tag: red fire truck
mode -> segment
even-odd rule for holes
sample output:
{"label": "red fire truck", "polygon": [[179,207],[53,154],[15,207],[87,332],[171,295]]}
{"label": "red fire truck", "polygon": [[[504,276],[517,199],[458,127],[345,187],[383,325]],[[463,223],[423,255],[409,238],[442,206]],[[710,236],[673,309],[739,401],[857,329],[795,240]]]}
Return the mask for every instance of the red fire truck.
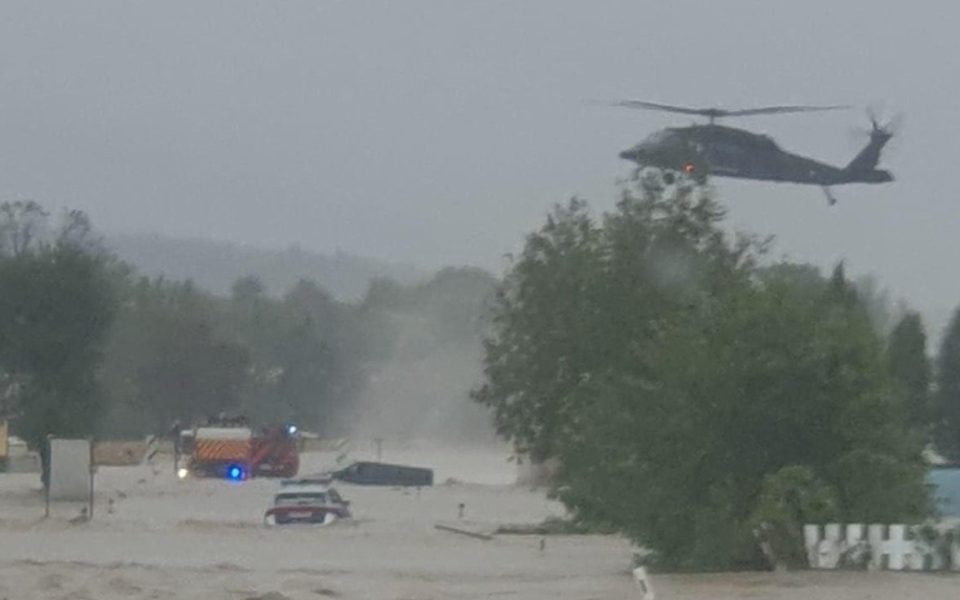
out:
{"label": "red fire truck", "polygon": [[233,480],[241,480],[258,476],[291,478],[299,471],[299,458],[295,428],[278,426],[265,428],[257,435],[251,428],[243,426],[202,426],[181,433],[180,453],[184,460],[177,473],[181,479],[189,476],[206,477],[218,477]]}

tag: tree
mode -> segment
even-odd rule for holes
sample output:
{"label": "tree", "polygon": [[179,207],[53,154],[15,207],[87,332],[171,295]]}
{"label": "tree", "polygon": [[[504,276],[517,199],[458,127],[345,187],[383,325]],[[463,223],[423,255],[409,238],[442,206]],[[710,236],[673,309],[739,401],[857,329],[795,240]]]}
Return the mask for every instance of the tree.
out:
{"label": "tree", "polygon": [[337,385],[337,358],[330,339],[324,339],[316,323],[308,316],[284,329],[283,337],[277,356],[281,371],[277,380],[279,402],[286,410],[285,418],[294,419],[315,430],[325,425],[324,421],[337,407],[338,399],[335,393]]}
{"label": "tree", "polygon": [[944,334],[937,359],[935,404],[936,422],[936,438],[937,446],[941,453],[953,460],[960,460],[960,306],[955,311]]}
{"label": "tree", "polygon": [[601,289],[596,280],[599,274],[600,231],[587,212],[585,203],[574,198],[567,206],[555,208],[540,231],[528,235],[522,255],[506,277],[495,298],[490,323],[496,333],[485,340],[485,383],[473,392],[474,400],[492,408],[497,431],[537,459],[544,459],[557,454],[556,444],[563,435],[573,410],[571,394],[581,375],[599,367],[596,363],[613,356],[594,351],[591,347],[593,340],[610,331],[611,327],[586,318],[595,313],[594,307],[598,299],[593,292]]}
{"label": "tree", "polygon": [[257,425],[293,420],[302,427],[320,431],[330,431],[331,416],[347,406],[365,384],[366,328],[377,327],[376,315],[363,314],[360,308],[341,303],[312,281],[300,281],[281,298],[270,297],[255,276],[238,279],[229,298],[216,297],[197,289],[192,283],[128,278],[124,280],[122,308],[111,336],[103,371],[113,399],[106,430],[115,435],[140,435],[167,430],[174,419],[186,423],[223,411],[240,411]]}
{"label": "tree", "polygon": [[31,200],[25,201],[3,202],[0,206],[0,254],[17,257],[33,249],[37,237],[42,234],[47,222],[49,215],[39,204]]}
{"label": "tree", "polygon": [[246,276],[238,279],[233,285],[231,289],[234,302],[241,306],[248,307],[254,306],[264,301],[265,293],[265,287],[260,279],[255,276]]}
{"label": "tree", "polygon": [[855,278],[854,285],[858,296],[870,315],[876,331],[885,337],[889,336],[895,326],[904,315],[906,309],[900,306],[895,306],[891,300],[889,291],[883,287],[873,275],[863,275]]}
{"label": "tree", "polygon": [[269,297],[256,277],[243,277],[234,284],[227,317],[229,327],[250,350],[250,377],[244,392],[243,409],[251,417],[262,422],[293,420],[303,427],[326,432],[332,431],[332,417],[348,405],[363,384],[363,327],[369,327],[371,319],[360,319],[360,308],[338,302],[325,290],[312,281],[300,280],[281,298]]}
{"label": "tree", "polygon": [[0,357],[0,367],[6,379],[16,382],[16,431],[32,445],[39,446],[48,434],[79,436],[93,434],[102,412],[103,404],[98,373],[104,344],[115,313],[116,303],[112,261],[90,236],[89,222],[81,212],[70,212],[51,237],[46,213],[35,203],[5,203],[0,206],[0,230],[3,234],[3,243],[0,247]]}
{"label": "tree", "polygon": [[582,522],[612,525],[654,552],[660,564],[674,569],[755,567],[765,561],[754,536],[760,492],[768,478],[787,469],[804,469],[811,477],[790,480],[816,482],[815,495],[837,497],[837,515],[844,518],[921,518],[926,508],[920,447],[910,435],[893,400],[881,341],[841,264],[828,279],[811,267],[784,264],[762,269],[755,264],[766,244],[752,238],[730,238],[722,229],[723,210],[701,189],[679,186],[668,192],[648,180],[626,190],[617,210],[597,224],[579,201],[556,210],[528,241],[500,288],[492,316],[492,331],[486,342],[484,381],[473,398],[492,409],[499,432],[536,458],[558,458],[560,466],[555,492]]}
{"label": "tree", "polygon": [[248,348],[225,333],[221,321],[224,310],[217,300],[195,289],[191,283],[141,279],[127,284],[123,296],[123,306],[111,335],[104,371],[105,379],[111,384],[113,407],[109,426],[112,433],[139,434],[164,432],[175,419],[187,423],[226,410],[234,410],[239,407],[250,361]]}
{"label": "tree", "polygon": [[887,363],[892,376],[897,396],[902,404],[909,426],[928,435],[933,421],[930,393],[931,375],[931,368],[926,350],[926,337],[921,317],[917,312],[907,312],[894,327],[887,342]]}

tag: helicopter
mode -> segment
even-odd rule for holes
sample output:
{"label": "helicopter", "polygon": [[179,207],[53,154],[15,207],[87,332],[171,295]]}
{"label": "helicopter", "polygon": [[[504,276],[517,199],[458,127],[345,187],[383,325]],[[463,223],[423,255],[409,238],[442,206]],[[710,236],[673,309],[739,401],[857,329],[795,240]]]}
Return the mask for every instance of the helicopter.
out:
{"label": "helicopter", "polygon": [[892,172],[877,167],[882,149],[893,135],[893,122],[882,126],[874,115],[868,112],[871,128],[866,146],[844,167],[835,166],[783,150],[768,136],[741,129],[715,124],[721,118],[834,110],[850,108],[846,106],[805,106],[799,105],[773,106],[745,109],[693,108],[636,100],[624,100],[613,104],[617,106],[701,116],[709,119],[706,124],[667,128],[652,134],[640,143],[618,154],[621,158],[635,162],[641,167],[654,167],[664,172],[664,181],[669,184],[675,182],[676,173],[704,184],[708,176],[713,176],[820,186],[831,206],[837,201],[829,188],[835,185],[861,183],[875,184],[893,181]]}

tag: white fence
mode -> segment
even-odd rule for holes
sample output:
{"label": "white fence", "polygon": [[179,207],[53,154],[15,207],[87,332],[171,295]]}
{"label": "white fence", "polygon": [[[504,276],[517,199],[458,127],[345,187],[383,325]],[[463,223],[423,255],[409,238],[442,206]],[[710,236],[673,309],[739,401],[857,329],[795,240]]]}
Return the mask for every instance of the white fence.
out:
{"label": "white fence", "polygon": [[816,525],[804,525],[805,545],[810,568],[827,569],[866,567],[875,570],[949,570],[960,571],[960,540],[954,530],[944,527],[913,527],[900,524],[885,525],[873,524],[866,526],[862,524],[828,524],[824,526]]}

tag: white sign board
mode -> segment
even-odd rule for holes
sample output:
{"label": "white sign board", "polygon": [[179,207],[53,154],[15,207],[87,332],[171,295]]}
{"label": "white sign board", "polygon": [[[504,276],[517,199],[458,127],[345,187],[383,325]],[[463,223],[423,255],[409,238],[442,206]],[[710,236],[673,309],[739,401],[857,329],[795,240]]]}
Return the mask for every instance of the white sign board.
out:
{"label": "white sign board", "polygon": [[51,438],[49,442],[50,446],[50,464],[49,497],[50,501],[88,501],[90,497],[92,472],[91,471],[91,442],[86,439],[63,439]]}

